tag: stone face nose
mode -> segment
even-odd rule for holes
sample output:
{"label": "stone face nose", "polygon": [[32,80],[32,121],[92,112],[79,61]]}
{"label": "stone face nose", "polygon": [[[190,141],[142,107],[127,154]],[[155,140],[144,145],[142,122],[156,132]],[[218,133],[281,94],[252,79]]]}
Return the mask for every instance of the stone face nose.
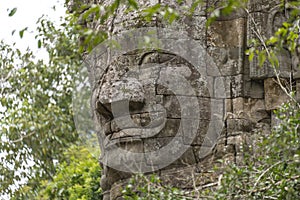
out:
{"label": "stone face nose", "polygon": [[137,111],[142,109],[144,104],[145,98],[145,93],[142,85],[137,79],[133,78],[129,78],[125,79],[107,82],[101,86],[98,98],[99,102],[97,108],[98,106],[98,112],[106,117],[110,113],[112,113],[110,117],[114,118],[123,115],[128,115],[130,111]]}

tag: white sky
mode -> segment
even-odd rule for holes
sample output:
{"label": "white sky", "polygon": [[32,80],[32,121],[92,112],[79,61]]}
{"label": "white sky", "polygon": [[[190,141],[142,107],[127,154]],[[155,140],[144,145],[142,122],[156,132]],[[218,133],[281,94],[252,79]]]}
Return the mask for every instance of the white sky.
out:
{"label": "white sky", "polygon": [[[49,17],[50,19],[58,24],[61,16],[64,16],[65,12],[64,4],[64,0],[0,0],[0,40],[4,40],[5,43],[10,44],[16,43],[16,47],[23,51],[29,47],[34,53],[36,59],[42,59],[47,60],[48,56],[46,50],[38,49],[37,40],[34,38],[37,33],[36,29],[37,25],[36,23],[40,17],[44,15]],[[27,27],[28,27],[28,31],[25,31],[22,40],[19,35],[19,31]],[[8,16],[10,12],[13,8],[17,8],[17,12],[11,17]],[[2,107],[0,103],[0,112],[5,110],[6,108]],[[15,30],[14,36],[11,34]],[[55,10],[54,11],[53,6],[55,6]]]}
{"label": "white sky", "polygon": [[[34,38],[36,31],[36,23],[39,17],[46,14],[49,18],[58,22],[60,17],[64,15],[65,11],[63,4],[64,0],[0,0],[0,40],[4,39],[3,40],[7,43],[11,44],[14,42],[16,42],[17,47],[24,51],[28,47],[36,53],[38,48],[37,47],[37,42]],[[26,27],[28,27],[28,31],[24,32],[24,36],[21,40],[18,32]],[[8,17],[9,11],[16,7],[17,11],[14,16]],[[38,51],[40,52],[36,56],[40,58],[46,56],[45,52]],[[13,30],[16,30],[14,35],[11,34]],[[51,8],[55,5],[56,11]]]}

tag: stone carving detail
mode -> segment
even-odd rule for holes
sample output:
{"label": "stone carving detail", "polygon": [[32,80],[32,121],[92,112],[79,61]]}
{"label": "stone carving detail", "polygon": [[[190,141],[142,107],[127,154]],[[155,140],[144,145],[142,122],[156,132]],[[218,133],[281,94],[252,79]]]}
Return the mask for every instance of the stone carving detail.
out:
{"label": "stone carving detail", "polygon": [[[115,59],[108,67],[93,92],[93,99],[95,122],[103,128],[97,133],[100,140],[102,154],[100,160],[103,164],[103,175],[101,181],[101,187],[105,190],[110,190],[114,183],[129,177],[132,171],[140,166],[148,166],[155,169],[164,171],[173,168],[183,168],[199,163],[203,158],[203,148],[212,149],[214,144],[208,141],[216,141],[218,128],[222,130],[224,114],[224,101],[220,99],[208,98],[209,92],[202,74],[195,70],[191,64],[177,55],[157,51],[143,52],[130,52]],[[163,148],[172,142],[179,147],[173,146],[168,153],[165,158],[155,154],[147,154]],[[177,78],[177,74],[183,75],[189,81],[195,92],[194,94],[187,90],[184,82]],[[216,135],[211,135],[207,140],[207,133],[212,119],[215,127]],[[176,92],[170,88],[166,87],[163,83],[168,81],[176,83]],[[169,158],[179,153],[182,155],[168,163]],[[121,158],[119,149],[114,148],[114,145],[124,150]],[[127,152],[140,153],[138,158]],[[187,147],[184,152],[179,152],[182,145]],[[216,114],[212,118],[212,112]],[[194,132],[196,136],[190,134]]]}
{"label": "stone carving detail", "polygon": [[[187,16],[169,25],[156,15],[150,22],[143,21],[139,16],[138,12],[128,14],[124,12],[124,8],[119,8],[116,17],[108,19],[108,23],[103,27],[94,23],[87,26],[97,29],[104,28],[114,34],[142,27],[169,28],[177,29],[175,33],[161,32],[156,32],[162,39],[171,41],[179,38],[182,33],[194,40],[194,45],[203,46],[207,54],[198,53],[206,70],[199,72],[196,65],[182,56],[168,51],[158,51],[154,49],[137,49],[122,53],[115,58],[113,54],[107,67],[101,67],[107,64],[100,59],[104,54],[110,55],[106,50],[94,52],[94,63],[89,67],[92,86],[92,100],[93,112],[102,154],[100,160],[103,169],[101,181],[101,186],[104,192],[104,199],[121,199],[120,189],[139,166],[147,166],[155,170],[146,170],[146,174],[155,172],[161,176],[161,180],[168,184],[189,190],[193,188],[192,177],[196,177],[196,185],[204,185],[218,179],[219,172],[214,173],[209,169],[216,164],[223,168],[216,160],[221,158],[228,162],[235,162],[239,164],[243,162],[243,147],[256,144],[254,139],[256,134],[268,134],[274,121],[271,115],[272,110],[277,109],[287,98],[273,80],[274,74],[268,64],[262,68],[258,66],[257,59],[250,63],[244,53],[247,46],[247,40],[255,36],[253,29],[259,28],[265,38],[269,37],[286,17],[276,6],[281,1],[265,0],[249,0],[250,17],[241,11],[226,17],[221,17],[209,28],[205,27],[208,14],[204,8],[217,2],[212,0],[205,0],[205,5],[192,16]],[[298,56],[293,57],[284,51],[279,57],[280,69],[280,76],[287,79],[292,71],[295,78],[298,72],[295,68],[299,60]],[[180,5],[170,0],[140,0],[141,4],[147,6],[161,3],[180,10]],[[151,153],[163,148],[171,143],[176,144],[172,150],[162,158]],[[176,149],[177,145],[186,148],[172,163],[162,162],[178,153]],[[178,79],[178,73],[188,81],[194,92],[185,89],[185,83]],[[297,99],[300,99],[300,82],[296,79]],[[168,81],[177,83],[173,87],[176,91],[166,87]],[[197,53],[194,48],[184,50],[187,55]],[[210,67],[209,57],[218,68]],[[189,5],[190,0],[182,1],[182,5]],[[128,39],[123,45],[130,44],[132,37]],[[255,28],[251,16],[258,22]],[[207,135],[208,128],[214,134]],[[119,149],[123,150],[121,158]],[[191,133],[195,130],[195,138]]]}
{"label": "stone carving detail", "polygon": [[[258,37],[261,37],[265,40],[269,38],[281,27],[283,22],[285,22],[288,18],[288,10],[284,10],[280,7],[278,2],[278,5],[273,7],[273,9],[269,10],[258,11],[251,13],[248,19],[248,39],[254,38],[258,38],[257,33],[262,35]],[[259,66],[258,59],[254,58],[253,62],[250,62],[250,77],[254,79],[262,79],[270,77],[275,77],[274,69],[272,68],[270,63],[266,62],[263,66]],[[287,50],[283,50],[278,54],[279,68],[280,69],[276,69],[282,78],[283,77],[288,78],[292,76],[293,69],[292,66],[292,56]]]}

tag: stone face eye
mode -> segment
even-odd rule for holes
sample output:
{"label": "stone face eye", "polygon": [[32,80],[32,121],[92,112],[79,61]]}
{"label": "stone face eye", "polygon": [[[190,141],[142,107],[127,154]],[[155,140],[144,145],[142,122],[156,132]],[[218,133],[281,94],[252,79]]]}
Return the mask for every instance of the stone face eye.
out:
{"label": "stone face eye", "polygon": [[[99,114],[107,120],[111,120],[116,117],[124,115],[139,113],[141,112],[144,106],[144,102],[139,102],[124,100],[120,101],[118,101],[110,103],[106,103],[104,104],[99,101],[97,101],[96,106],[96,110],[98,114]],[[114,111],[112,111],[112,104],[114,107]],[[128,112],[129,110],[129,114]]]}
{"label": "stone face eye", "polygon": [[113,115],[111,111],[110,104],[103,104],[99,101],[97,101],[96,104],[96,112],[103,117],[105,117],[103,118],[107,121],[109,121],[113,119]]}
{"label": "stone face eye", "polygon": [[129,109],[130,113],[136,113],[140,112],[143,108],[145,104],[144,102],[140,102],[130,101],[129,104]]}

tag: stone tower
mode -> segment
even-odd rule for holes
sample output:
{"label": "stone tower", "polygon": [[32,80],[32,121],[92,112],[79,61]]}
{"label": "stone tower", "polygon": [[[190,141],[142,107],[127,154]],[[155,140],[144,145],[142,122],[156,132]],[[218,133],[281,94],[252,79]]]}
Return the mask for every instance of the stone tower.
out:
{"label": "stone tower", "polygon": [[[90,77],[92,84],[92,100],[94,119],[101,148],[101,162],[103,169],[101,184],[104,194],[104,199],[121,199],[120,189],[134,172],[142,172],[146,174],[157,173],[165,183],[188,190],[193,188],[195,183],[200,186],[210,183],[221,175],[210,170],[217,160],[223,158],[225,164],[229,162],[241,163],[243,159],[243,152],[255,145],[255,138],[260,134],[268,134],[273,126],[277,123],[271,112],[289,99],[276,82],[273,70],[267,63],[261,68],[256,60],[249,62],[245,53],[249,39],[256,37],[254,29],[259,29],[263,37],[270,37],[287,16],[279,7],[280,0],[250,0],[248,4],[248,13],[243,10],[239,10],[227,16],[221,16],[207,29],[206,23],[210,14],[206,9],[214,6],[218,7],[218,1],[207,0],[190,15],[185,15],[185,7],[190,7],[193,1],[185,0],[179,4],[169,0],[138,0],[141,9],[158,4],[165,5],[179,12],[181,18],[170,25],[159,15],[155,15],[148,21],[141,17],[141,11],[126,12],[126,6],[119,7],[114,15],[110,17],[104,26],[92,21],[86,25],[90,28],[110,31],[110,38],[116,35],[115,40],[120,43],[121,50],[111,51],[110,47],[98,49],[92,55],[96,59],[90,66]],[[300,91],[300,74],[296,67],[300,63],[298,58],[284,51],[279,58],[281,78],[292,78],[296,83],[298,95]],[[139,38],[144,38],[149,46],[138,46]],[[112,2],[99,0],[95,3],[106,5]],[[149,36],[143,37],[151,32],[155,35],[154,39]],[[158,40],[157,46],[153,45]]]}

